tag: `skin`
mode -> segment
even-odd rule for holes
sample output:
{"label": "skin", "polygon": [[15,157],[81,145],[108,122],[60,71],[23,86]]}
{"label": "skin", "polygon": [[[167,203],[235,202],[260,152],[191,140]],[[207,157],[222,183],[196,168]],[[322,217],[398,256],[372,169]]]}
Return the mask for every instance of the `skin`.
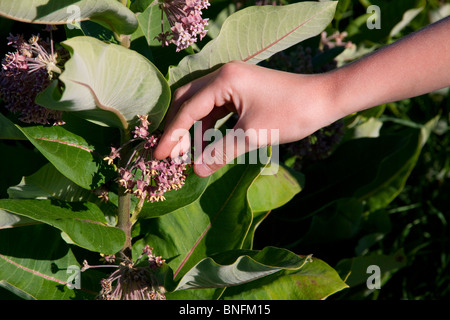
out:
{"label": "skin", "polygon": [[[181,139],[177,133],[179,129],[188,130],[199,120],[202,124],[202,132],[214,126],[215,122],[231,112],[235,112],[239,117],[234,129],[255,130],[279,129],[279,136],[277,140],[268,142],[282,144],[299,140],[347,115],[386,103],[413,97],[450,86],[450,17],[431,25],[348,65],[323,74],[306,75],[289,73],[265,68],[236,61],[229,62],[217,70],[182,87],[175,91],[163,135],[154,154],[155,158],[162,159],[189,150],[189,140],[186,135]],[[194,170],[198,176],[207,177],[243,152],[264,146],[256,137],[250,137],[236,141],[227,135],[222,139],[204,147],[202,155],[195,161]]]}

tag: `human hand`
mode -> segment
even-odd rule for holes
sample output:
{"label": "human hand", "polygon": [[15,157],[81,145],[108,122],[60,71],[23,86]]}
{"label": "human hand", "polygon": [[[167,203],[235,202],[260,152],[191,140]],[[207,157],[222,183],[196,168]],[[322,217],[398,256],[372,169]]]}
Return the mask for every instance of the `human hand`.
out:
{"label": "human hand", "polygon": [[[299,140],[349,114],[389,102],[412,97],[446,87],[450,85],[450,52],[448,28],[450,24],[449,17],[350,64],[324,74],[304,75],[271,70],[237,61],[228,63],[219,69],[180,88],[174,94],[171,110],[168,114],[165,131],[154,154],[155,158],[160,159],[171,156],[178,156],[177,152],[190,150],[189,139],[178,139],[177,130],[188,131],[197,120],[202,122],[202,132],[194,133],[194,139],[199,134],[201,138],[206,130],[214,126],[215,122],[230,112],[236,112],[239,118],[233,130],[256,131],[257,135],[244,135],[244,139],[235,141],[235,135],[228,135],[204,148],[201,156],[195,160],[194,171],[200,176],[208,176],[242,153],[273,143],[286,143]],[[277,141],[258,139],[258,134],[278,129]]]}
{"label": "human hand", "polygon": [[[202,143],[202,155],[195,161],[194,170],[198,176],[206,177],[243,153],[272,144],[280,144],[300,140],[343,116],[333,108],[328,98],[325,78],[321,75],[301,75],[273,70],[241,62],[234,61],[224,65],[219,69],[176,90],[167,118],[164,132],[153,156],[158,159],[177,156],[181,153],[189,150],[190,146],[187,132],[197,121],[201,121],[201,132],[194,132],[194,138],[203,137],[206,131],[214,126],[217,121],[231,112],[235,112],[239,118],[233,130],[244,130],[245,136],[227,133],[223,138],[207,146]],[[186,134],[181,138],[178,130],[183,130]],[[249,131],[256,134],[247,134]],[[279,133],[273,136],[273,132]]]}

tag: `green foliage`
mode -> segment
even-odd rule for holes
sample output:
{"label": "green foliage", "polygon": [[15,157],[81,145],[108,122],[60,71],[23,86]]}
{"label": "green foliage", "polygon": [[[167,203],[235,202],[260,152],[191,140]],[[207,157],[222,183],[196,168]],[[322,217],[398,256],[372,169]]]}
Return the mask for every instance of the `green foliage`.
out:
{"label": "green foliage", "polygon": [[70,39],[62,43],[70,52],[71,58],[65,65],[65,70],[58,79],[64,84],[64,92],[60,94],[57,80],[36,99],[37,103],[48,108],[81,113],[82,117],[99,123],[103,125],[128,129],[129,123],[136,119],[136,115],[147,114],[152,120],[151,127],[152,131],[157,128],[168,107],[170,92],[167,82],[155,66],[141,55],[120,45],[108,44],[94,38],[83,36]]}
{"label": "green foliage", "polygon": [[[318,53],[311,58],[315,70],[333,64],[342,65],[429,23],[445,11],[439,2],[397,1],[394,6],[388,1],[283,1],[283,6],[246,6],[244,2],[212,1],[208,14],[211,36],[178,54],[173,46],[163,48],[155,38],[161,30],[161,9],[149,0],[128,1],[128,7],[114,0],[55,1],[29,0],[13,5],[6,1],[0,2],[1,25],[13,33],[33,33],[36,23],[63,25],[73,18],[66,9],[74,3],[81,10],[77,29],[65,27],[54,33],[58,48],[69,54],[63,70],[35,100],[39,105],[64,111],[64,125],[56,126],[24,124],[2,107],[0,117],[0,285],[0,298],[15,296],[24,299],[95,299],[102,288],[99,282],[108,276],[111,269],[87,269],[81,273],[81,288],[70,288],[68,268],[83,268],[82,260],[95,265],[103,255],[124,254],[129,239],[132,258],[136,261],[148,244],[166,261],[155,276],[165,286],[167,299],[342,299],[435,298],[448,297],[448,206],[450,167],[448,144],[450,104],[447,91],[389,104],[344,118],[345,135],[323,160],[300,163],[302,159],[281,153],[281,162],[276,170],[270,160],[255,164],[248,161],[249,154],[224,167],[209,178],[199,178],[190,169],[182,189],[167,191],[165,201],[140,203],[131,198],[127,212],[113,166],[108,166],[105,156],[129,139],[140,115],[148,115],[150,132],[159,133],[174,89],[232,60],[270,63],[277,52],[295,52],[297,43]],[[329,34],[345,31],[353,46],[324,49],[319,37],[322,30]],[[370,4],[381,8],[381,29],[368,29],[366,24]],[[367,266],[380,266],[382,288],[369,290]],[[132,227],[122,224],[124,213],[132,218]],[[271,155],[271,149],[253,151]],[[318,137],[310,137],[318,149]]]}

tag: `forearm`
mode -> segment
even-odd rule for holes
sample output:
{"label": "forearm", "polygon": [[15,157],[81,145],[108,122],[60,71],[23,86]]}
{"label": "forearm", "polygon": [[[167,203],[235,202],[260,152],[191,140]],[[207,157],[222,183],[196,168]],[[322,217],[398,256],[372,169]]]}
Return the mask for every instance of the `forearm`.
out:
{"label": "forearm", "polygon": [[450,86],[450,17],[400,40],[368,56],[328,74],[328,79],[331,83],[334,106],[341,109],[343,115],[354,113],[371,107],[416,96]]}

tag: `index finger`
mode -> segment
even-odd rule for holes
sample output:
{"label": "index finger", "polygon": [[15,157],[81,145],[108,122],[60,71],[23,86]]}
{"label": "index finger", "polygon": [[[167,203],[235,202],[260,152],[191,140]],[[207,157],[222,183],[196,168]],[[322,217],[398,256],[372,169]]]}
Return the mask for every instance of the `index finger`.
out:
{"label": "index finger", "polygon": [[171,109],[167,116],[166,125],[162,136],[153,154],[156,159],[162,159],[170,157],[172,151],[175,147],[183,138],[182,132],[189,133],[189,129],[193,126],[195,122],[200,120],[207,116],[213,109],[215,105],[215,98],[209,83],[211,76],[205,76],[177,90],[175,94]]}

